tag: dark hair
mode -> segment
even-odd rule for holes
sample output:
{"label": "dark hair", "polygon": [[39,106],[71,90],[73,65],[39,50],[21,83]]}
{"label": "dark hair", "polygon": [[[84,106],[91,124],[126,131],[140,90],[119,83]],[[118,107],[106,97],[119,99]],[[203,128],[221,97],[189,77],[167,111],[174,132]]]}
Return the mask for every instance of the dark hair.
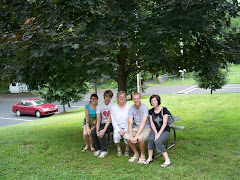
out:
{"label": "dark hair", "polygon": [[91,100],[92,97],[96,97],[98,100],[98,95],[94,93],[94,95],[93,93],[90,97]]}
{"label": "dark hair", "polygon": [[107,95],[108,96],[112,98],[113,96],[113,92],[111,90],[107,90],[105,91],[103,97],[104,95],[104,99]]}
{"label": "dark hair", "polygon": [[158,105],[162,104],[161,103],[161,99],[159,95],[153,95],[151,96],[149,102],[150,100],[150,104],[151,104],[151,100],[154,98],[156,98],[158,102]]}

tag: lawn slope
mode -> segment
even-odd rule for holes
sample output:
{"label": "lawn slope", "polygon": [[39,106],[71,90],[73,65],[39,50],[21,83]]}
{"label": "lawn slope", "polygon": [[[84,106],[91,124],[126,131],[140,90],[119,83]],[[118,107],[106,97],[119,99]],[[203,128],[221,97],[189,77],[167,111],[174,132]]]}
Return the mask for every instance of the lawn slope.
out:
{"label": "lawn slope", "polygon": [[[91,152],[80,152],[84,145],[82,134],[82,122],[84,115],[84,109],[82,108],[63,114],[56,115],[31,122],[14,125],[0,128],[0,179],[104,179],[209,179],[238,179],[240,175],[240,169],[239,165],[240,155],[240,102],[240,94],[235,93],[231,94],[222,94],[216,93],[212,95],[208,94],[182,95],[161,95],[162,101],[162,105],[167,107],[176,116],[180,116],[181,120],[173,124],[187,127],[182,131],[177,131],[177,145],[168,151],[173,165],[164,169],[159,166],[164,162],[162,155],[149,165],[142,165],[135,163],[129,163],[127,157],[117,157],[116,148],[114,144],[109,145],[109,153],[107,157],[102,159],[93,156]],[[143,102],[150,107],[149,100],[149,96],[143,97]]]}

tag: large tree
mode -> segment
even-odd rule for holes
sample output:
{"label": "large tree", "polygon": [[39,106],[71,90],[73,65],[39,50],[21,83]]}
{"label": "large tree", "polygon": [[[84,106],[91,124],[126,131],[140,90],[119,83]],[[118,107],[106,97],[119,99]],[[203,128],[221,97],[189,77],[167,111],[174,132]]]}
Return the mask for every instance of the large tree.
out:
{"label": "large tree", "polygon": [[[186,69],[193,71],[200,72],[199,75],[203,75],[216,72],[214,70],[220,68],[226,68],[228,62],[234,60],[237,51],[229,40],[232,34],[228,34],[221,29],[230,25],[231,16],[237,16],[237,1],[230,3],[227,1],[184,1],[180,0],[164,1],[160,1],[114,1],[108,6],[104,6],[104,10],[97,14],[95,20],[90,25],[88,33],[93,37],[96,36],[94,40],[98,45],[96,51],[100,49],[102,52],[97,54],[98,64],[104,64],[103,57],[108,57],[108,60],[116,64],[113,68],[115,68],[115,79],[117,80],[119,89],[125,90],[127,78],[131,72],[135,72],[140,69],[151,71],[155,71],[166,68],[168,72],[181,69]],[[180,41],[182,41],[184,46],[184,53],[180,53]]]}
{"label": "large tree", "polygon": [[[143,0],[67,0],[31,0],[22,2],[2,0],[0,9],[1,13],[1,61],[5,62],[0,66],[5,68],[5,76],[27,83],[33,88],[47,84],[57,88],[63,85],[79,82],[79,86],[84,85],[84,82],[104,75],[108,75],[117,81],[119,90],[126,90],[127,79],[129,75],[140,70],[146,70],[152,72],[162,69],[169,71],[177,71],[184,68],[193,71],[200,72],[199,75],[207,73],[215,68],[226,67],[227,62],[234,60],[237,51],[233,47],[234,38],[222,30],[222,27],[230,26],[231,18],[237,16],[238,4],[236,0],[230,2],[225,0],[192,1],[186,0],[161,0],[157,1]],[[184,53],[180,53],[180,40],[184,44]],[[237,48],[240,46],[235,44]]]}

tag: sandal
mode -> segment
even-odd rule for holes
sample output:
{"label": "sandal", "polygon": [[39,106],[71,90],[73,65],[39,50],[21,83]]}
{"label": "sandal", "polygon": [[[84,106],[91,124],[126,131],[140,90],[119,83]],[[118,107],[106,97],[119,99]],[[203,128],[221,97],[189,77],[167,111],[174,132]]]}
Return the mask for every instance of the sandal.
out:
{"label": "sandal", "polygon": [[91,152],[94,153],[96,152],[95,148],[91,147]]}
{"label": "sandal", "polygon": [[171,163],[168,164],[164,163],[160,166],[163,167],[171,166]]}
{"label": "sandal", "polygon": [[125,150],[124,156],[129,156],[129,150]]}
{"label": "sandal", "polygon": [[145,157],[144,159],[139,158],[138,164],[139,163],[140,164],[144,164],[146,161]]}
{"label": "sandal", "polygon": [[143,164],[146,165],[148,165],[154,161],[152,160],[148,161],[150,160],[145,161]]}
{"label": "sandal", "polygon": [[129,161],[130,162],[135,162],[139,157],[140,156],[134,157],[134,156],[130,158]]}
{"label": "sandal", "polygon": [[117,154],[119,155],[117,156],[122,156],[122,151],[120,150],[118,150]]}
{"label": "sandal", "polygon": [[82,152],[84,152],[88,150],[88,146],[86,146],[83,150],[82,148]]}

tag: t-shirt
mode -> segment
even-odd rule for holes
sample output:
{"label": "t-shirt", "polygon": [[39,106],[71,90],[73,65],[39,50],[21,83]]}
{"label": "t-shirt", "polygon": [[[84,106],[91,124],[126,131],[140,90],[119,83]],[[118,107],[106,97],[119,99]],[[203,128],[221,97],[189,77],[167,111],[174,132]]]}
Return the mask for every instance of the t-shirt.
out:
{"label": "t-shirt", "polygon": [[89,113],[89,117],[96,117],[96,109],[91,109],[88,103],[85,107],[87,110],[88,108]]}
{"label": "t-shirt", "polygon": [[100,103],[97,107],[96,113],[99,113],[101,116],[102,121],[101,122],[102,124],[106,123],[107,120],[110,114],[110,110],[113,106],[114,104],[112,101],[107,105],[106,106],[104,102]]}
{"label": "t-shirt", "polygon": [[[142,103],[141,104],[141,105],[138,110],[135,105],[131,106],[129,110],[128,116],[129,118],[133,118],[133,125],[132,127],[134,128],[138,128],[140,125],[142,121],[143,116],[144,117],[148,117],[148,113],[148,109],[147,105],[146,105]],[[149,119],[147,118],[146,124],[145,124],[144,128],[150,128],[150,126]]]}
{"label": "t-shirt", "polygon": [[128,113],[131,106],[129,103],[126,103],[125,107],[123,108],[118,108],[120,107],[116,104],[112,107],[111,112],[112,124],[115,131],[125,130],[127,133],[128,129]]}
{"label": "t-shirt", "polygon": [[[163,115],[168,114],[168,115],[170,114],[167,108],[165,107],[163,107],[159,113],[157,114],[154,112],[154,108],[150,109],[149,111],[149,115],[152,115],[152,119],[155,126],[158,132],[160,130],[163,124],[163,119],[162,112],[161,112],[163,109]],[[166,131],[170,132],[170,128],[168,124],[164,130],[165,131]]]}

